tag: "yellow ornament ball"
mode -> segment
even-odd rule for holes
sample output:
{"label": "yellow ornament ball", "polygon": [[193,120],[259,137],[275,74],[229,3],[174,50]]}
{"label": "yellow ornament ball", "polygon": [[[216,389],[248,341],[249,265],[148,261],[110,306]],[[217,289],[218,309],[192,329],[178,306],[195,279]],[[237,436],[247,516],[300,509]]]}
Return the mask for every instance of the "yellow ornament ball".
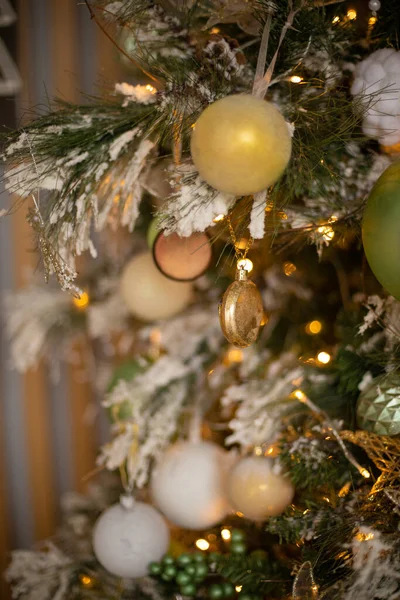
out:
{"label": "yellow ornament ball", "polygon": [[289,161],[291,153],[291,137],[288,126],[280,112],[273,104],[250,95],[232,95],[221,99],[208,106],[200,116],[194,127],[191,140],[191,152],[193,161],[203,179],[210,185],[219,191],[240,196],[254,194],[272,185],[281,176]]}
{"label": "yellow ornament ball", "polygon": [[122,298],[132,315],[141,320],[148,322],[172,317],[186,308],[192,299],[192,283],[171,281],[159,272],[154,263],[151,252],[145,252],[134,257],[124,268],[120,283],[120,291]]}
{"label": "yellow ornament ball", "polygon": [[280,473],[276,473],[274,469],[274,461],[268,457],[249,456],[242,459],[233,467],[228,478],[228,499],[235,510],[241,512],[246,518],[256,521],[262,521],[269,517],[280,515],[292,501],[295,491],[293,485],[288,477]]}

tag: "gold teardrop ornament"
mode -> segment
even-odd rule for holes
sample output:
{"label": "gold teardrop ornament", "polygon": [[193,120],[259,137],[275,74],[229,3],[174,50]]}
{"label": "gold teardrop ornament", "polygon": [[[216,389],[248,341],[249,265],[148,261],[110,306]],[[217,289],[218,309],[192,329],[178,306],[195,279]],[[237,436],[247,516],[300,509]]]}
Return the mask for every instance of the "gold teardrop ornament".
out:
{"label": "gold teardrop ornament", "polygon": [[257,287],[252,281],[248,279],[246,268],[239,264],[244,261],[238,261],[238,266],[236,274],[236,280],[229,286],[224,294],[219,307],[219,315],[221,328],[224,335],[229,342],[234,345],[241,348],[248,347],[257,340],[264,313],[261,295]]}

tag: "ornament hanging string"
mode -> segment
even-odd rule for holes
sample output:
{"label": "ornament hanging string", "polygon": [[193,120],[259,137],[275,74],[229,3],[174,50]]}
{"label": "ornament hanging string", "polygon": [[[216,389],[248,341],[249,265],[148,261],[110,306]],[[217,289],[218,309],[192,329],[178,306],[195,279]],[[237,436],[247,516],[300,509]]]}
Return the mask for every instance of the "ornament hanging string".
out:
{"label": "ornament hanging string", "polygon": [[233,227],[231,221],[229,213],[227,216],[227,222],[232,242],[235,250],[235,254],[237,261],[244,260],[247,258],[247,255],[253,243],[253,239],[251,235],[247,242],[246,246],[244,250],[240,250],[236,235]]}

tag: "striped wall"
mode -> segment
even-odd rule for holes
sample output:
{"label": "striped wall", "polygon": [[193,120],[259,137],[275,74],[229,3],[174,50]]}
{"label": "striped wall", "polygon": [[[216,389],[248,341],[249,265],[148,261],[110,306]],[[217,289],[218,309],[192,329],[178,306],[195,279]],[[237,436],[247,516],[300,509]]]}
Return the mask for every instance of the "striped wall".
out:
{"label": "striped wall", "polygon": [[[98,401],[89,385],[77,381],[75,369],[66,366],[57,385],[51,383],[44,365],[22,376],[10,369],[9,354],[2,320],[0,328],[0,572],[4,570],[10,549],[18,547],[29,547],[37,541],[53,533],[59,516],[59,498],[64,491],[72,489],[83,491],[85,487],[84,477],[93,468],[97,448],[104,435],[104,425],[84,419],[92,403]],[[47,98],[56,95],[72,101],[79,100],[81,90],[86,93],[100,93],[102,88],[112,86],[119,76],[120,66],[114,48],[89,17],[86,7],[78,0],[20,0],[15,3],[18,14],[18,52],[17,61],[24,83],[24,88],[17,100],[18,123],[22,123],[29,119],[32,106],[47,103]],[[14,216],[0,222],[0,292],[21,287],[25,281],[27,270],[37,268],[37,257],[30,251],[33,245],[30,229],[25,220],[25,210],[20,210]],[[1,206],[5,206],[10,200],[4,192],[0,197]],[[7,590],[0,583],[0,597],[6,599]]]}

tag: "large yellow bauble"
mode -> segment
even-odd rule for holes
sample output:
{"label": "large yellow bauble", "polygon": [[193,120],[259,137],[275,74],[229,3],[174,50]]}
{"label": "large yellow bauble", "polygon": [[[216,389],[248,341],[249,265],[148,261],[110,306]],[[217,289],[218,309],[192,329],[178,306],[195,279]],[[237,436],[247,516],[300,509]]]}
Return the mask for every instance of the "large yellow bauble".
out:
{"label": "large yellow bauble", "polygon": [[249,195],[260,191],[272,185],[280,177],[287,165],[291,154],[291,138],[287,124],[281,114],[273,104],[249,95],[232,95],[221,99],[208,106],[200,116],[194,127],[191,142],[191,152],[193,161],[203,179],[210,185],[220,191],[240,196]]}
{"label": "large yellow bauble", "polygon": [[151,252],[145,252],[134,257],[125,267],[122,274],[120,285],[120,293],[131,314],[142,321],[152,321],[169,318],[180,312],[189,305],[192,295],[192,283],[172,281],[161,274],[154,263]]}

